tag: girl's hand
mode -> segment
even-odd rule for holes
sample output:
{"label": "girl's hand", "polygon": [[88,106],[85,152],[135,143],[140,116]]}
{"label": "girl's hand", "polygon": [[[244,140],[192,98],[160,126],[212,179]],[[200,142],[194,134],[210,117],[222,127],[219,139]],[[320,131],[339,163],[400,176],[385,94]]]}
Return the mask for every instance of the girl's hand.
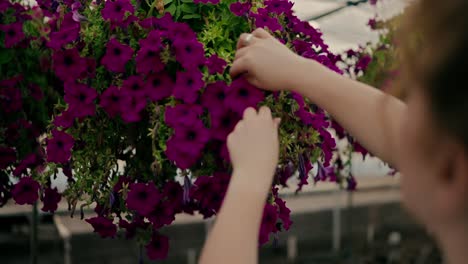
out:
{"label": "girl's hand", "polygon": [[237,125],[233,132],[228,136],[227,144],[234,169],[233,180],[243,185],[258,188],[265,194],[271,186],[273,176],[278,162],[279,154],[278,128],[280,120],[272,118],[271,110],[267,107],[263,107],[257,112],[254,108],[249,108],[245,110],[243,118]]}
{"label": "girl's hand", "polygon": [[229,73],[234,77],[244,74],[248,81],[259,88],[275,91],[279,90],[292,89],[293,82],[297,77],[298,71],[301,64],[305,59],[294,53],[263,29],[258,28],[251,34],[242,34],[237,45],[237,50],[234,62]]}

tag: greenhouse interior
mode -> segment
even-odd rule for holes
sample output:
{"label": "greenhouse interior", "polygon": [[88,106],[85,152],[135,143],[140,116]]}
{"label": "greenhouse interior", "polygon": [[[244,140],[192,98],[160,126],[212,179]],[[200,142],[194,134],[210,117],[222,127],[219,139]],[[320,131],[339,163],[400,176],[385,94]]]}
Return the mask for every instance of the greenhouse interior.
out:
{"label": "greenhouse interior", "polygon": [[[119,264],[130,263],[207,264],[217,263],[360,264],[399,264],[466,263],[468,223],[468,168],[461,142],[467,142],[462,114],[468,95],[451,88],[468,67],[453,58],[462,42],[464,46],[467,22],[465,1],[455,0],[445,6],[431,0],[4,0],[0,1],[0,263],[11,264]],[[419,111],[416,96],[399,88],[410,82],[428,82],[432,105],[438,129],[425,128],[421,135],[395,133],[393,125],[415,134],[420,120],[404,111]],[[423,46],[453,18],[453,30],[440,35],[440,50],[446,49],[452,57],[443,52],[424,57],[436,47],[419,48],[408,56],[405,40]],[[434,20],[429,30],[410,31],[408,24],[417,25],[414,5]],[[416,144],[429,144],[432,148],[415,151]],[[425,139],[437,132],[437,140]],[[435,90],[443,82],[444,92]],[[397,125],[399,119],[411,120]]]}

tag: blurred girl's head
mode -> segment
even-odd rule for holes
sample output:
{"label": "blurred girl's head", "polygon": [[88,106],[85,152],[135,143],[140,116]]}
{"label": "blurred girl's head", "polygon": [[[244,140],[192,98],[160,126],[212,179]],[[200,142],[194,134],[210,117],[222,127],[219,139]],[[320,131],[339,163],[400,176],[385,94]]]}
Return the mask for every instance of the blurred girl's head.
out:
{"label": "blurred girl's head", "polygon": [[402,126],[402,138],[399,155],[401,159],[402,185],[403,201],[410,211],[433,232],[438,235],[455,230],[468,230],[468,0],[421,0],[415,4],[407,14],[402,37],[399,43],[402,47],[402,65],[403,69],[402,84],[406,87],[411,87],[407,92],[408,111]]}

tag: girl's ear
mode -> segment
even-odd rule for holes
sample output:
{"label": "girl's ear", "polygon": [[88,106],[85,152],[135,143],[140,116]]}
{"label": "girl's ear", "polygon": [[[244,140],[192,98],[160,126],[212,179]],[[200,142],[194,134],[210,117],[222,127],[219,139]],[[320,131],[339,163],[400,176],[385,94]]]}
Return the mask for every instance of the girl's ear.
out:
{"label": "girl's ear", "polygon": [[437,185],[436,188],[436,201],[439,205],[442,211],[440,212],[447,215],[447,219],[459,219],[462,217],[461,213],[467,214],[468,202],[468,154],[463,145],[456,142],[452,142],[445,145],[437,155],[440,155],[439,165],[440,171],[436,174],[438,178],[436,180]]}

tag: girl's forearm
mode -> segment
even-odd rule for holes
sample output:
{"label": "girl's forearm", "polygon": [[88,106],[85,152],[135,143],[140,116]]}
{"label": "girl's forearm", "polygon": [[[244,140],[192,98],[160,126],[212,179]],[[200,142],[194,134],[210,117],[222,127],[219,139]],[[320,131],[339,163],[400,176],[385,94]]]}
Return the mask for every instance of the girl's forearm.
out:
{"label": "girl's forearm", "polygon": [[[266,199],[267,191],[260,189],[256,189],[256,186],[250,186],[249,182],[240,179],[248,179],[247,174],[251,177],[268,177],[268,175],[263,176],[256,173],[245,172],[242,176],[237,175],[242,172],[236,171],[233,176],[227,192],[222,206],[203,249],[200,259],[200,264],[217,264],[221,263],[230,264],[236,264],[240,263],[247,264],[255,264],[258,260],[258,236],[264,204]],[[266,172],[259,172],[260,174]]]}
{"label": "girl's forearm", "polygon": [[313,102],[330,113],[333,118],[349,132],[366,148],[375,155],[394,166],[398,166],[395,155],[399,140],[400,125],[407,105],[395,97],[386,94],[379,90],[364,84],[339,75],[314,61],[305,59],[300,61],[296,73],[296,77],[291,78],[291,86],[293,90],[308,98]]}

